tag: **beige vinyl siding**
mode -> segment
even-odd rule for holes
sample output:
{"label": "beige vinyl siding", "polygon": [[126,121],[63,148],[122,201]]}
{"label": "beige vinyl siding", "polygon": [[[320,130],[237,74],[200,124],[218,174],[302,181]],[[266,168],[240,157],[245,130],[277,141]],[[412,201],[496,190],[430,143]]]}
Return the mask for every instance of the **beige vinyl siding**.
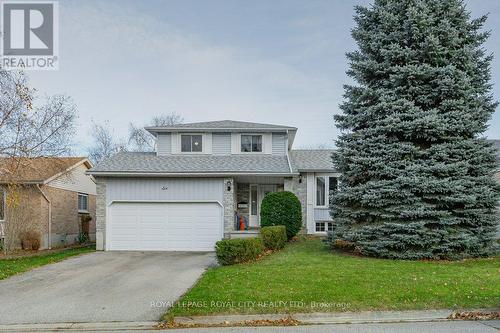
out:
{"label": "beige vinyl siding", "polygon": [[96,185],[89,175],[84,174],[88,167],[82,164],[77,167],[73,169],[69,172],[49,182],[47,185],[48,186],[65,190],[95,195],[96,193]]}

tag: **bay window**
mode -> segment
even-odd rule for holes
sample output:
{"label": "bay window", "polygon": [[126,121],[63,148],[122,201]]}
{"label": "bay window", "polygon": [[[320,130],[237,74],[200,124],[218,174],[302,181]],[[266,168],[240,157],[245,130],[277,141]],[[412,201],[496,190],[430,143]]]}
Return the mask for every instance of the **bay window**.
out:
{"label": "bay window", "polygon": [[316,207],[327,207],[331,202],[331,195],[337,190],[338,182],[337,178],[333,176],[316,176]]}

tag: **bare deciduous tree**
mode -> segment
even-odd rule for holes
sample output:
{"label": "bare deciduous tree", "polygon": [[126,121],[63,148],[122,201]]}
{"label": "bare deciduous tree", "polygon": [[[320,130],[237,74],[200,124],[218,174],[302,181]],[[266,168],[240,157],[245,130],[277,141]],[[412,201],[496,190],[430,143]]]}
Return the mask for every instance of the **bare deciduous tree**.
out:
{"label": "bare deciduous tree", "polygon": [[0,69],[0,156],[1,160],[0,175],[2,193],[7,195],[1,199],[6,203],[6,209],[3,213],[7,222],[3,224],[3,243],[5,251],[12,249],[17,244],[19,231],[33,227],[30,223],[37,217],[30,217],[31,212],[28,202],[31,191],[36,190],[33,186],[24,184],[19,175],[26,171],[29,159],[45,156],[59,156],[70,153],[72,140],[75,130],[76,108],[71,98],[65,95],[48,96],[41,100],[36,95],[36,90],[30,87],[26,76],[21,72],[7,71]]}
{"label": "bare deciduous tree", "polygon": [[[129,149],[133,151],[154,151],[154,139],[152,135],[148,132],[141,126],[137,126],[131,123],[129,125],[129,135],[128,139]],[[167,126],[179,124],[183,122],[183,117],[175,113],[170,114],[155,116],[152,120],[147,126]]]}
{"label": "bare deciduous tree", "polygon": [[71,98],[65,95],[57,95],[46,97],[43,103],[39,104],[35,94],[35,90],[29,87],[25,74],[0,70],[0,152],[0,156],[19,157],[55,156],[67,154],[71,151],[72,138],[75,132],[76,108]]}
{"label": "bare deciduous tree", "polygon": [[122,144],[115,138],[112,130],[110,126],[109,121],[105,121],[104,124],[98,124],[92,121],[91,131],[91,135],[93,138],[93,144],[88,148],[89,159],[95,164],[97,164],[103,160],[110,157],[126,147]]}

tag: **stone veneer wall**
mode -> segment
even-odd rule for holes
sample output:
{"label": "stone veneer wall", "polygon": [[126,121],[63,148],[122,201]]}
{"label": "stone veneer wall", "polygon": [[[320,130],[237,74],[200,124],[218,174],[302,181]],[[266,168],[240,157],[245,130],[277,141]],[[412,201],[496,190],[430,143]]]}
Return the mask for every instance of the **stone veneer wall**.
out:
{"label": "stone veneer wall", "polygon": [[105,230],[106,224],[106,179],[101,177],[96,177],[96,187],[97,191],[96,206],[96,250],[105,250],[105,246],[106,234]]}
{"label": "stone veneer wall", "polygon": [[[224,216],[224,238],[230,238],[230,232],[234,230],[234,214],[236,207],[235,208],[236,196],[235,183],[233,178],[224,178],[224,192],[223,196]],[[228,182],[232,183],[230,191],[228,191],[227,186]]]}
{"label": "stone veneer wall", "polygon": [[307,177],[303,173],[301,182],[299,182],[299,176],[294,176],[291,178],[285,178],[284,183],[284,190],[289,191],[295,194],[298,198],[301,204],[302,210],[302,226],[301,233],[307,233]]}
{"label": "stone veneer wall", "polygon": [[241,202],[247,204],[247,208],[242,208],[236,207],[238,214],[245,216],[248,220],[249,214],[249,209],[250,205],[249,198],[249,184],[243,183],[238,183],[237,186],[237,191],[236,195],[237,200],[237,204]]}

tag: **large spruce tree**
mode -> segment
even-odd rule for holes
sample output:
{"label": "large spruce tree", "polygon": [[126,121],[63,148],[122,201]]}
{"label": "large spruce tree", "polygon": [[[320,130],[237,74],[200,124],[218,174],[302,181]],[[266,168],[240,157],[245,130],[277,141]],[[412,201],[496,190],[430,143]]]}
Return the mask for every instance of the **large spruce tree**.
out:
{"label": "large spruce tree", "polygon": [[371,7],[356,7],[356,26],[351,34],[360,48],[348,54],[350,65],[349,75],[356,81],[355,85],[345,86],[345,101],[341,106],[343,114],[335,117],[342,134],[337,142],[338,150],[333,159],[342,175],[339,192],[335,195],[331,208],[336,226],[332,241],[339,239],[352,243],[362,254],[389,258],[415,259],[424,258],[458,258],[488,255],[496,251],[494,237],[497,221],[496,205],[498,198],[498,189],[493,179],[495,164],[495,151],[482,136],[497,105],[492,96],[490,78],[490,64],[492,57],[482,46],[489,34],[482,29],[486,16],[473,20],[461,0],[375,0]]}

